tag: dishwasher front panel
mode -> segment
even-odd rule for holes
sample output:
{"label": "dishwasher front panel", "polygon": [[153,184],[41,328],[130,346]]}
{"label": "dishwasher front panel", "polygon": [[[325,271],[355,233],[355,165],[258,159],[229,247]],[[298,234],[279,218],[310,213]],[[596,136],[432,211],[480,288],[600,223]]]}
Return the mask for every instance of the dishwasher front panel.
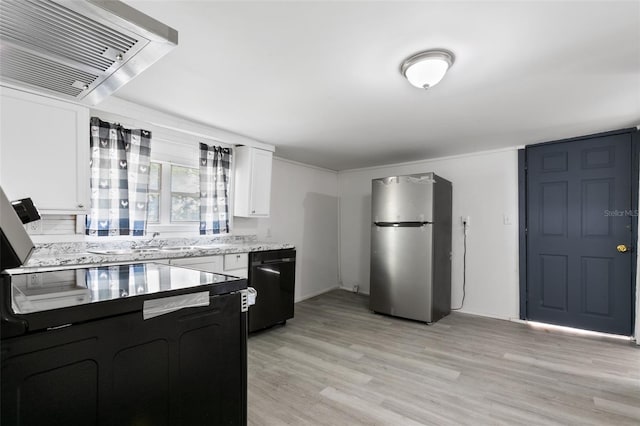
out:
{"label": "dishwasher front panel", "polygon": [[251,258],[249,281],[252,287],[256,289],[257,293],[256,303],[249,308],[249,332],[265,329],[274,325],[284,323],[289,319],[293,318],[294,314],[295,270],[295,250],[278,250],[274,251],[252,253]]}

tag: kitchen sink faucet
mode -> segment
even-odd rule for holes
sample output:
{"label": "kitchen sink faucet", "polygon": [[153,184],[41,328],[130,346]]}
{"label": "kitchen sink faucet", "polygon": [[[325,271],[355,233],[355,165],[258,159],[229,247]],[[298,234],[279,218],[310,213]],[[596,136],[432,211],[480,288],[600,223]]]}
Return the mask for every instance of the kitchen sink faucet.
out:
{"label": "kitchen sink faucet", "polygon": [[[160,233],[158,232],[153,232],[152,236],[150,240],[140,242],[139,247],[150,248],[158,248],[162,247],[162,244],[158,241],[154,239],[160,235]],[[155,242],[156,244],[153,243]]]}

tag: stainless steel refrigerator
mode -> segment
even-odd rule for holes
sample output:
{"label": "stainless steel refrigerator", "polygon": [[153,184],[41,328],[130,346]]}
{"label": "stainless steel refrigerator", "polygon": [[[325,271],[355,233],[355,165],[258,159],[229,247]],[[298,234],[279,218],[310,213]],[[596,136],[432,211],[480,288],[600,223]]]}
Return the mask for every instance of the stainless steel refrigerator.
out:
{"label": "stainless steel refrigerator", "polygon": [[370,286],[370,309],[375,312],[429,323],[434,322],[450,313],[451,303],[451,250],[452,228],[452,186],[450,182],[432,173],[381,178],[372,180],[372,212]]}

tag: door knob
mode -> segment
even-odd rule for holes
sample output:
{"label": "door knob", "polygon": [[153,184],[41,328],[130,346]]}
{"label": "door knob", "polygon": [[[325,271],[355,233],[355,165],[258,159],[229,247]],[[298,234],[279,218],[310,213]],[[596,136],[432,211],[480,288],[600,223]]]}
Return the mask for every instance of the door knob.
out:
{"label": "door knob", "polygon": [[625,253],[625,252],[629,251],[629,249],[625,244],[621,244],[616,247],[617,251],[621,253]]}

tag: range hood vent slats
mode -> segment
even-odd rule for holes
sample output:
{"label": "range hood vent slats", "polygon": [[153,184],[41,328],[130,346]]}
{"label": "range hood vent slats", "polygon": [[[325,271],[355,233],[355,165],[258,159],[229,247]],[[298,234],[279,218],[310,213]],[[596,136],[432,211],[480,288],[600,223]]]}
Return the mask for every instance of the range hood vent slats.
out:
{"label": "range hood vent slats", "polygon": [[[40,87],[46,88],[52,90],[65,94],[69,96],[77,96],[82,90],[70,85],[68,86],[64,85],[52,84],[51,80],[43,81],[36,76],[29,74],[20,74],[20,80],[25,83]],[[6,75],[9,77],[15,77],[15,74],[9,73]]]}
{"label": "range hood vent slats", "polygon": [[52,0],[1,0],[0,5],[0,78],[2,82],[86,103],[95,104],[134,77],[177,45],[177,32],[117,0],[88,0],[84,1]]}
{"label": "range hood vent slats", "polygon": [[68,49],[74,48],[88,53],[95,54],[105,49],[105,47],[113,47],[114,45],[108,45],[104,43],[96,43],[89,38],[84,34],[76,35],[71,32],[65,31],[61,28],[52,28],[50,24],[44,24],[38,21],[31,21],[27,19],[12,16],[8,14],[2,14],[0,17],[1,28],[0,33],[5,34],[11,38],[18,41],[22,40],[35,45],[39,42],[47,42],[55,48],[60,48],[64,47]]}
{"label": "range hood vent slats", "polygon": [[137,42],[134,38],[118,33],[95,21],[82,16],[77,13],[58,5],[50,0],[27,1],[17,0],[2,1],[12,8],[6,7],[9,11],[13,11],[14,16],[31,19],[42,23],[55,32],[59,32],[62,36],[71,34],[72,35],[81,36],[93,41],[93,43],[108,45],[118,49],[127,50]]}
{"label": "range hood vent slats", "polygon": [[[75,97],[83,91],[71,85],[76,81],[80,81],[90,84],[99,77],[58,63],[33,55],[29,56],[28,53],[17,50],[3,48],[0,54],[0,74],[4,78],[51,90]],[[47,69],[48,73],[41,73],[43,68]]]}
{"label": "range hood vent slats", "polygon": [[53,90],[72,96],[77,96],[82,90],[70,85],[64,85],[48,79],[44,80],[39,75],[35,75],[30,72],[25,73],[20,69],[10,69],[3,75],[6,77],[16,79],[28,84]]}
{"label": "range hood vent slats", "polygon": [[111,48],[124,54],[130,50],[138,41],[130,37],[122,41],[108,37],[102,37],[101,30],[105,27],[95,22],[93,28],[87,25],[78,25],[63,15],[47,15],[46,4],[54,4],[44,0],[31,8],[24,10],[30,5],[13,0],[1,6],[0,24],[1,22],[0,34],[11,41],[27,44],[32,48],[46,49],[47,52],[56,53],[82,64],[96,68],[101,71],[105,71],[114,63],[101,56],[104,51]]}
{"label": "range hood vent slats", "polygon": [[4,29],[0,33],[0,37],[4,39],[7,43],[24,46],[28,49],[39,48],[46,48],[48,52],[56,53],[68,59],[103,72],[107,70],[112,65],[114,61],[101,56],[102,52],[92,52],[82,48],[74,50],[64,45],[57,45],[44,37],[33,36],[21,34],[15,34],[11,29]]}
{"label": "range hood vent slats", "polygon": [[[127,50],[138,42],[136,39],[114,30],[94,20],[85,17],[48,0],[47,4],[51,5],[52,9],[59,15],[61,20],[65,20],[66,23],[77,28],[89,36],[93,37],[98,41],[102,40],[122,49]],[[35,0],[39,2],[42,0]]]}
{"label": "range hood vent slats", "polygon": [[21,63],[30,67],[24,70],[27,71],[31,68],[38,73],[43,74],[41,70],[44,66],[49,70],[55,71],[61,75],[66,75],[75,80],[83,81],[89,84],[99,77],[95,74],[90,73],[58,63],[36,55],[29,55],[28,52],[10,48],[8,49],[3,49],[0,55],[1,62],[0,70],[4,69],[5,65],[11,63],[16,64]]}

